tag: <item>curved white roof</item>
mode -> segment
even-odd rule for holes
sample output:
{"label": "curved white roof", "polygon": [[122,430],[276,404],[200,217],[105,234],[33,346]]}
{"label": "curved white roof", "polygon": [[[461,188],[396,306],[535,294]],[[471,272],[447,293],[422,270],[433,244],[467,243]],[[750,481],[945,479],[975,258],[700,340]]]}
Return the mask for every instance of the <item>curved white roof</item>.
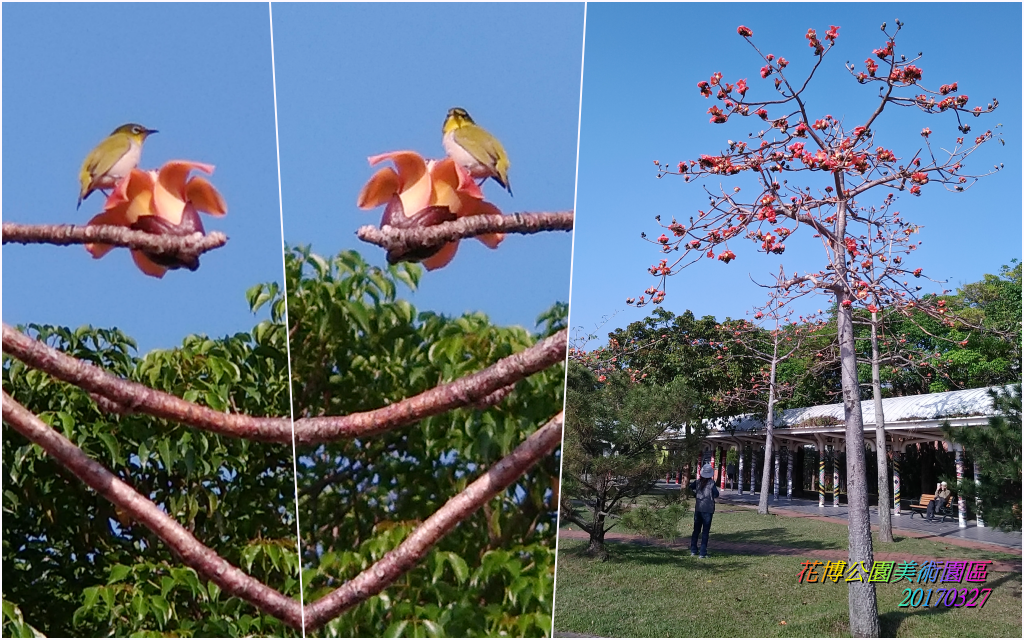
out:
{"label": "curved white roof", "polygon": [[[989,389],[1010,389],[1008,387],[989,387],[883,399],[882,404],[886,424],[931,421],[944,418],[975,416],[985,418],[995,414]],[[775,428],[789,428],[807,426],[825,426],[829,424],[842,424],[845,420],[843,405],[840,403],[785,410],[776,416]],[[728,429],[739,431],[757,431],[763,429],[763,421],[752,414],[745,414],[730,419]],[[860,401],[864,427],[875,426],[874,402],[870,399]],[[726,427],[716,427],[712,431],[723,431]]]}

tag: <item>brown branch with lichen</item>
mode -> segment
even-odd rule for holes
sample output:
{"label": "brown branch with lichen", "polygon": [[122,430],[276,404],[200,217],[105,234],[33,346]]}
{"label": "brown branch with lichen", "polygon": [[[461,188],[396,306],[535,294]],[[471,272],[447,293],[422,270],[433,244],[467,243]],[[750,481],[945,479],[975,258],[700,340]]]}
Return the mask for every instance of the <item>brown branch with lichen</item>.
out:
{"label": "brown branch with lichen", "polygon": [[59,224],[33,225],[14,223],[2,223],[2,244],[48,244],[60,246],[95,243],[140,250],[151,256],[177,259],[186,263],[196,259],[204,253],[225,245],[227,241],[226,235],[220,232],[212,232],[205,235],[198,233],[185,236],[160,235],[113,225],[75,225]]}
{"label": "brown branch with lichen", "polygon": [[3,391],[3,421],[34,443],[38,445],[92,489],[124,511],[159,537],[181,558],[182,562],[216,584],[224,591],[248,602],[297,629],[302,629],[301,604],[248,575],[222,558],[212,549],[204,545],[151,501],[136,491],[8,395]]}
{"label": "brown branch with lichen", "polygon": [[[293,423],[289,418],[263,417],[223,413],[112,375],[95,366],[78,360],[29,337],[4,323],[3,328],[3,351],[30,366],[106,399],[102,408],[120,413],[141,413],[182,423],[224,435],[268,442],[291,443],[293,436]],[[296,444],[314,444],[348,438],[369,437],[451,410],[470,405],[479,407],[482,401],[500,402],[505,395],[497,392],[537,372],[565,360],[567,331],[562,331],[520,352],[504,358],[487,368],[380,409],[346,415],[300,419],[294,422],[294,440]]]}
{"label": "brown branch with lichen", "polygon": [[564,415],[560,412],[512,452],[489,469],[462,492],[448,501],[405,539],[402,543],[360,574],[320,600],[306,606],[305,612],[307,632],[319,627],[381,591],[422,560],[434,545],[461,522],[467,519],[487,502],[504,490],[536,463],[556,449],[561,443]]}
{"label": "brown branch with lichen", "polygon": [[[296,629],[304,627],[302,605],[235,567],[204,545],[151,501],[137,492],[3,391],[3,418],[6,423],[44,450],[90,487],[154,533],[187,565],[229,593],[280,619]],[[381,591],[418,564],[441,539],[560,445],[564,415],[560,413],[433,514],[397,547],[355,578],[305,609],[306,631],[312,631]]]}
{"label": "brown branch with lichen", "polygon": [[389,261],[393,263],[403,261],[406,256],[455,241],[487,234],[502,233],[530,234],[548,231],[571,231],[573,227],[574,211],[557,212],[517,213],[506,215],[483,215],[467,216],[454,221],[444,222],[432,226],[404,229],[386,225],[380,228],[370,225],[360,227],[357,231],[357,238],[384,248],[387,252]]}

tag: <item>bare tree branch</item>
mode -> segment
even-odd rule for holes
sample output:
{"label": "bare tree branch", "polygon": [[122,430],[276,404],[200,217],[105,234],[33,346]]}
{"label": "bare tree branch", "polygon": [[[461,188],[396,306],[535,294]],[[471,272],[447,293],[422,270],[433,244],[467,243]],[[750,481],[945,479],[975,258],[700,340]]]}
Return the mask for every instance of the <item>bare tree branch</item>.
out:
{"label": "bare tree branch", "polygon": [[248,575],[222,558],[212,549],[204,545],[151,501],[140,494],[86,454],[62,435],[48,426],[3,391],[3,420],[28,439],[39,446],[86,484],[156,534],[185,564],[216,584],[224,591],[240,598],[297,629],[302,627],[301,604]]}
{"label": "bare tree branch", "polygon": [[198,233],[187,236],[160,235],[113,225],[32,225],[13,223],[2,223],[2,243],[68,245],[96,243],[141,250],[152,256],[177,258],[185,262],[226,244],[227,236],[220,232],[212,232],[206,235]]}
{"label": "bare tree branch", "polygon": [[[3,418],[6,423],[44,450],[102,496],[120,508],[163,540],[184,563],[231,594],[280,619],[296,629],[302,629],[302,608],[300,603],[249,576],[220,557],[215,551],[204,545],[154,504],[95,461],[3,391]],[[561,444],[564,415],[559,413],[514,450],[432,515],[400,545],[355,578],[325,597],[306,608],[306,631],[316,629],[361,602],[380,592],[403,574],[415,567],[443,537],[523,475],[527,470]]]}
{"label": "bare tree branch", "polygon": [[488,368],[383,408],[341,417],[312,417],[295,421],[295,437],[298,444],[320,443],[346,438],[367,437],[457,408],[470,405],[487,396],[494,402],[501,402],[502,395],[494,392],[558,363],[565,363],[568,331],[564,329],[527,349],[504,358]]}
{"label": "bare tree branch", "polygon": [[357,229],[357,237],[366,242],[380,246],[387,251],[389,261],[398,262],[408,255],[422,249],[439,246],[449,242],[491,233],[507,233],[530,234],[548,231],[571,231],[573,227],[574,212],[570,211],[557,212],[517,213],[509,215],[485,215],[469,216],[427,227],[404,229],[386,225],[380,229],[370,224]]}
{"label": "bare tree branch", "polygon": [[504,396],[494,393],[548,367],[565,360],[568,331],[563,330],[525,350],[502,359],[488,368],[377,410],[341,416],[306,418],[292,422],[289,418],[263,417],[223,413],[112,375],[95,366],[78,360],[27,336],[3,323],[3,351],[32,367],[107,399],[103,409],[117,409],[118,413],[136,412],[179,422],[220,434],[260,441],[290,443],[293,437],[297,444],[313,444],[349,438],[368,437],[464,406],[477,405],[486,397],[496,403]]}
{"label": "bare tree branch", "polygon": [[509,486],[532,466],[556,449],[561,443],[564,415],[559,413],[526,440],[510,454],[501,460],[459,494],[451,499],[414,531],[395,549],[389,552],[376,563],[330,594],[305,607],[306,632],[312,631],[381,591],[422,560],[433,546],[460,523]]}

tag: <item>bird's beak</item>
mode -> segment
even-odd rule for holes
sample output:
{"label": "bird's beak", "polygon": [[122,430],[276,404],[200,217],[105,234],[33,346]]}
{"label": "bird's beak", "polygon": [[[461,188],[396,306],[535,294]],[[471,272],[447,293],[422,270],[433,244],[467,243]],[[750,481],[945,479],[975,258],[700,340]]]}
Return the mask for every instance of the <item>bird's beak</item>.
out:
{"label": "bird's beak", "polygon": [[157,131],[159,130],[148,129],[146,131],[146,136],[151,135],[159,132]]}

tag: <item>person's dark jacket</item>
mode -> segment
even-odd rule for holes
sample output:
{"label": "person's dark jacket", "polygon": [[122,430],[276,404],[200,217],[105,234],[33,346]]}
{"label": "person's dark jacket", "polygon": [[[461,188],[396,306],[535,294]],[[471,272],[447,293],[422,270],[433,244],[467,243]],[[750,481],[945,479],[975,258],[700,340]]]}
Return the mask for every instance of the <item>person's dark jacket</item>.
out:
{"label": "person's dark jacket", "polygon": [[699,479],[690,483],[689,488],[696,498],[694,512],[711,513],[715,513],[715,501],[719,496],[719,491],[713,479],[709,478],[703,490],[699,490]]}

